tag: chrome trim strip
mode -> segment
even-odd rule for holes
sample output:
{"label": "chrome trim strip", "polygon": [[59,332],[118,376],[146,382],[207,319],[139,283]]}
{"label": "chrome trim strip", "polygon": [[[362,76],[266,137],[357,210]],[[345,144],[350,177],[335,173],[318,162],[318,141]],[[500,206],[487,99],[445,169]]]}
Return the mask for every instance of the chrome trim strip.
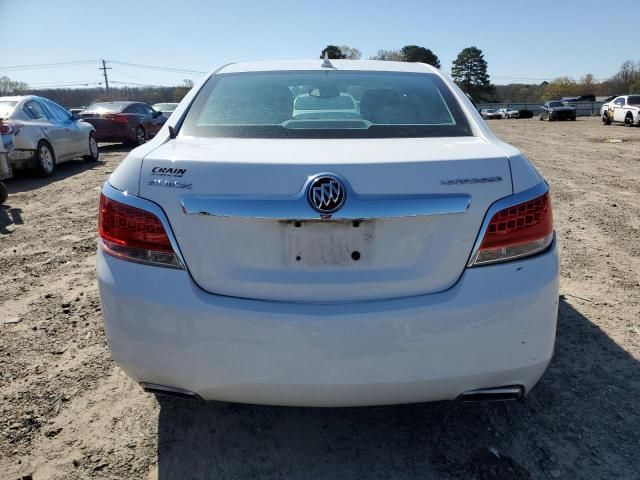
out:
{"label": "chrome trim strip", "polygon": [[[178,268],[186,270],[186,263],[178,245],[177,241],[167,217],[162,208],[157,204],[151,201],[124,192],[115,188],[108,181],[103,184],[102,194],[115,201],[150,212],[157,216],[161,221],[169,239],[179,264]],[[175,267],[164,267],[167,268],[177,268]],[[158,267],[163,265],[154,265]]]}
{"label": "chrome trim strip", "polygon": [[[490,222],[493,217],[497,212],[515,205],[529,201],[541,196],[550,190],[546,181],[543,180],[539,183],[531,188],[498,200],[490,206],[485,216],[478,235],[475,242],[469,259],[466,267],[473,267],[479,252],[481,244]],[[482,265],[489,265],[488,262]]]}
{"label": "chrome trim strip", "polygon": [[[469,209],[472,196],[465,194],[357,195],[345,179],[333,173],[324,172],[309,177],[297,194],[289,196],[211,195],[183,195],[180,200],[184,213],[188,215],[200,215],[260,219],[291,220],[315,220],[324,219],[347,220],[359,220],[410,217],[465,213]],[[322,214],[314,210],[307,201],[306,192],[310,183],[319,176],[332,176],[341,180],[347,191],[345,204],[337,212],[330,214]]]}

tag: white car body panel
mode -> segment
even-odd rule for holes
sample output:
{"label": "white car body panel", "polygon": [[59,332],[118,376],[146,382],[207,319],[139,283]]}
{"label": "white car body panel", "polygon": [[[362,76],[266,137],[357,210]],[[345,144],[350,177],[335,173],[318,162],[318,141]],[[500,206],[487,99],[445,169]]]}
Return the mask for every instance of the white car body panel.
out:
{"label": "white car body panel", "polygon": [[205,399],[281,405],[336,406],[388,404],[453,399],[465,391],[502,385],[522,385],[527,393],[541,376],[553,353],[558,299],[558,264],[555,248],[540,257],[467,270],[454,288],[441,293],[394,300],[316,305],[248,300],[208,294],[197,287],[185,271],[145,266],[122,261],[98,252],[98,271],[105,326],[113,358],[137,381],[178,387],[195,392]]}
{"label": "white car body panel", "polygon": [[[510,385],[522,386],[527,393],[543,373],[553,353],[558,301],[558,263],[555,243],[543,254],[495,265],[466,268],[488,210],[494,202],[543,185],[541,176],[518,150],[496,138],[463,92],[436,69],[426,65],[397,62],[331,60],[336,69],[423,72],[438,75],[447,84],[466,115],[474,137],[381,139],[250,139],[170,137],[169,127],[176,128],[207,79],[191,90],[155,138],[130,153],[108,180],[103,192],[115,200],[155,212],[167,227],[184,270],[136,264],[98,252],[97,272],[106,331],[113,357],[136,381],[192,391],[206,399],[282,405],[338,406],[387,404],[452,399],[469,390]],[[468,209],[402,218],[376,218],[359,223],[301,222],[251,217],[260,201],[278,201],[294,207],[309,176],[331,172],[348,182],[347,204],[385,194],[386,201],[407,202],[426,196],[437,201],[468,198]],[[219,68],[211,74],[274,70],[321,70],[321,60],[233,64]],[[356,248],[363,251],[362,261],[354,262],[346,254]],[[162,188],[158,182],[174,182],[182,188]],[[180,173],[165,175],[165,169],[180,169]],[[306,259],[295,260],[301,249]],[[330,234],[329,250],[323,242]]]}

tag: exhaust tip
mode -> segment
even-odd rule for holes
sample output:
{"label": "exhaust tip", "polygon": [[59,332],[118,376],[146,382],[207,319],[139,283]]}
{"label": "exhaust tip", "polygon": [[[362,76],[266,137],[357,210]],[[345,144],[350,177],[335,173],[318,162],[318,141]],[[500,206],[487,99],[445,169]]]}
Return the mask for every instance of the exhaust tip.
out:
{"label": "exhaust tip", "polygon": [[521,386],[514,385],[516,386],[507,386],[472,390],[462,393],[459,398],[462,402],[474,402],[497,401],[508,401],[521,400],[524,396],[524,388]]}
{"label": "exhaust tip", "polygon": [[159,395],[177,398],[202,401],[203,399],[196,393],[188,390],[162,385],[151,383],[143,382],[139,382],[144,391],[147,392]]}

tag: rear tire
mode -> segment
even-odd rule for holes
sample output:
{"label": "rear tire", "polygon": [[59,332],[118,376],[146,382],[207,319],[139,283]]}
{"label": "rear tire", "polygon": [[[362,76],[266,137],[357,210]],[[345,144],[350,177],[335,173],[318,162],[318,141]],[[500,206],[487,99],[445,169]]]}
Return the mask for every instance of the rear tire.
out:
{"label": "rear tire", "polygon": [[633,127],[634,126],[633,117],[632,113],[628,113],[625,118],[625,122],[624,120],[625,125],[629,127]]}
{"label": "rear tire", "polygon": [[608,126],[612,124],[611,119],[608,114],[608,113],[605,112],[603,115],[602,120],[603,124]]}
{"label": "rear tire", "polygon": [[8,197],[8,190],[6,186],[3,182],[0,182],[0,205],[4,204]]}
{"label": "rear tire", "polygon": [[542,113],[540,113],[539,116],[539,120],[542,121],[544,120],[543,117]]}
{"label": "rear tire", "polygon": [[54,154],[52,148],[48,142],[43,140],[38,143],[36,154],[37,170],[39,175],[45,178],[50,177],[55,173],[56,163]]}
{"label": "rear tire", "polygon": [[146,133],[145,129],[141,126],[136,127],[135,139],[134,144],[137,146],[143,145],[146,141],[147,140]]}
{"label": "rear tire", "polygon": [[89,150],[90,154],[83,157],[85,161],[90,162],[95,162],[99,161],[100,154],[99,153],[99,149],[96,141],[94,137],[93,133],[90,133],[89,140]]}

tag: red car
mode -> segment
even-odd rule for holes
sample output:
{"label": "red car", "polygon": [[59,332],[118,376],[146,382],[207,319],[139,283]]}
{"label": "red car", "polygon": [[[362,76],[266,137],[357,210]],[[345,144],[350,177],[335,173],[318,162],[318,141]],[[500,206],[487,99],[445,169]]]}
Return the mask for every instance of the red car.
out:
{"label": "red car", "polygon": [[116,101],[114,102],[106,102],[94,103],[81,113],[81,118],[95,127],[95,137],[97,142],[121,142],[140,145],[157,133],[168,118],[145,103],[128,101]]}

